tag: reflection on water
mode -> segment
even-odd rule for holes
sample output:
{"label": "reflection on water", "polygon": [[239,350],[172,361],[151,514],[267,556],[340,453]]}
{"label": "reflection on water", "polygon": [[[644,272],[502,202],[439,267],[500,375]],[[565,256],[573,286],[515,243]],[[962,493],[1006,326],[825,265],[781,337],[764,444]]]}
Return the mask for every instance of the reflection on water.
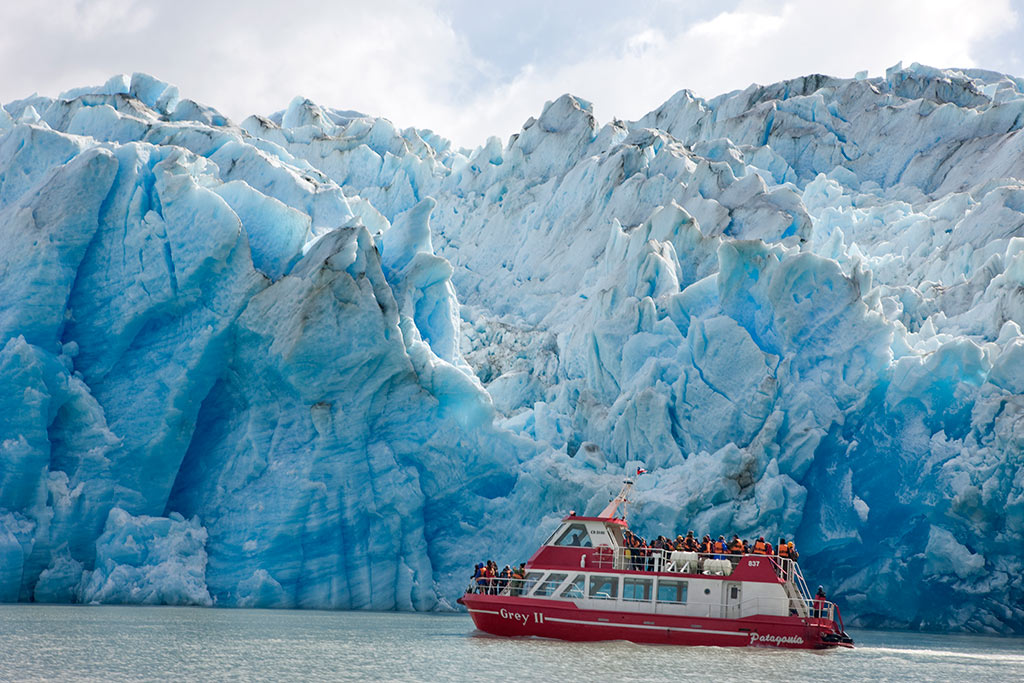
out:
{"label": "reflection on water", "polygon": [[529,638],[511,640],[478,633],[466,615],[240,610],[156,607],[95,607],[4,605],[0,607],[0,680],[90,680],[105,681],[171,679],[306,680],[442,680],[527,681],[746,680],[886,680],[919,681],[950,680],[968,676],[1004,680],[1018,678],[1024,659],[1024,639],[975,636],[946,636],[888,632],[850,631],[859,646],[853,650],[808,651],[639,645],[620,641],[580,644]]}

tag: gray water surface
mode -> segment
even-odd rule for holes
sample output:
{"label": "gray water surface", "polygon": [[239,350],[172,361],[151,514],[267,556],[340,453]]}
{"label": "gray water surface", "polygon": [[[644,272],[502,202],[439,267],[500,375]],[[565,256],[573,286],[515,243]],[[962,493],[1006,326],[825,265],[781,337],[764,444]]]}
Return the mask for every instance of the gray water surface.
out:
{"label": "gray water surface", "polygon": [[495,638],[477,632],[466,615],[256,610],[159,607],[0,605],[0,680],[62,680],[127,681],[166,680],[247,680],[560,681],[582,681],[693,680],[697,681],[888,680],[913,681],[957,680],[1000,681],[1024,678],[1024,639],[980,636],[946,636],[891,632],[850,631],[858,646],[855,650],[808,651],[639,645],[619,641],[582,644],[548,640]]}

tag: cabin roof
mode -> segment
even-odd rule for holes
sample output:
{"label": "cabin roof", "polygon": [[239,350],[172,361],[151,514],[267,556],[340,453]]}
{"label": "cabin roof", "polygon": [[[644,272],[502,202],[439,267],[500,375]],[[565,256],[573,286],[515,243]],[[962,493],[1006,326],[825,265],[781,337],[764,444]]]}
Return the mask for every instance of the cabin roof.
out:
{"label": "cabin roof", "polygon": [[569,515],[562,519],[562,522],[584,521],[601,522],[620,525],[624,527],[628,527],[626,520],[618,518],[596,517],[592,517]]}

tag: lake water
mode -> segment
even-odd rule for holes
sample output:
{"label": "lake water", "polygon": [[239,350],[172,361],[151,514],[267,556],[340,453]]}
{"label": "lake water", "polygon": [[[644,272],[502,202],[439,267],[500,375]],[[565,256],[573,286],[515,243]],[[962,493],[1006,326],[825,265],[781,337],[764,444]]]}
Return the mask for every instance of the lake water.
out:
{"label": "lake water", "polygon": [[241,610],[159,607],[0,605],[0,680],[281,680],[538,681],[727,680],[758,681],[883,680],[922,681],[975,679],[981,681],[1021,680],[1024,663],[1024,639],[975,636],[945,636],[890,632],[850,631],[858,646],[855,650],[808,651],[639,645],[623,642],[578,644],[536,639],[502,639],[478,633],[466,615],[342,612]]}

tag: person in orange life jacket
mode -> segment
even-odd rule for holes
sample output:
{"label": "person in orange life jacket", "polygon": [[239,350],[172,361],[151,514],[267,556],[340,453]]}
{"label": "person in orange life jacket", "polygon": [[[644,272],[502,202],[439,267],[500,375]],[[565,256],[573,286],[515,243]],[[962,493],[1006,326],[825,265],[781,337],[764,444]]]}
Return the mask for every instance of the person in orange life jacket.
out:
{"label": "person in orange life jacket", "polygon": [[743,546],[742,542],[739,538],[738,535],[734,534],[733,539],[729,542],[728,547],[728,553],[738,555],[743,553]]}
{"label": "person in orange life jacket", "polygon": [[814,617],[819,618],[823,615],[827,601],[827,597],[823,589],[823,586],[819,585],[814,600]]}
{"label": "person in orange life jacket", "polygon": [[753,554],[763,555],[768,554],[766,551],[766,545],[763,535],[754,543],[753,550]]}
{"label": "person in orange life jacket", "polygon": [[796,550],[793,542],[791,540],[787,545],[788,556],[795,562],[799,559],[799,554]]}
{"label": "person in orange life jacket", "polygon": [[727,548],[724,537],[723,535],[720,535],[718,540],[714,544],[714,550],[715,554],[714,559],[725,559],[725,553],[727,552]]}
{"label": "person in orange life jacket", "polygon": [[711,554],[713,551],[713,544],[709,535],[704,535],[701,545],[701,552],[705,554]]}
{"label": "person in orange life jacket", "polygon": [[[777,555],[780,559],[780,560],[789,558],[789,551],[785,539],[780,537],[778,546],[776,550]],[[777,572],[781,578],[786,579],[787,575],[786,566],[783,562],[778,562]]]}
{"label": "person in orange life jacket", "polygon": [[684,540],[684,550],[692,552],[699,552],[699,544],[696,540],[694,536],[693,531],[691,529]]}

